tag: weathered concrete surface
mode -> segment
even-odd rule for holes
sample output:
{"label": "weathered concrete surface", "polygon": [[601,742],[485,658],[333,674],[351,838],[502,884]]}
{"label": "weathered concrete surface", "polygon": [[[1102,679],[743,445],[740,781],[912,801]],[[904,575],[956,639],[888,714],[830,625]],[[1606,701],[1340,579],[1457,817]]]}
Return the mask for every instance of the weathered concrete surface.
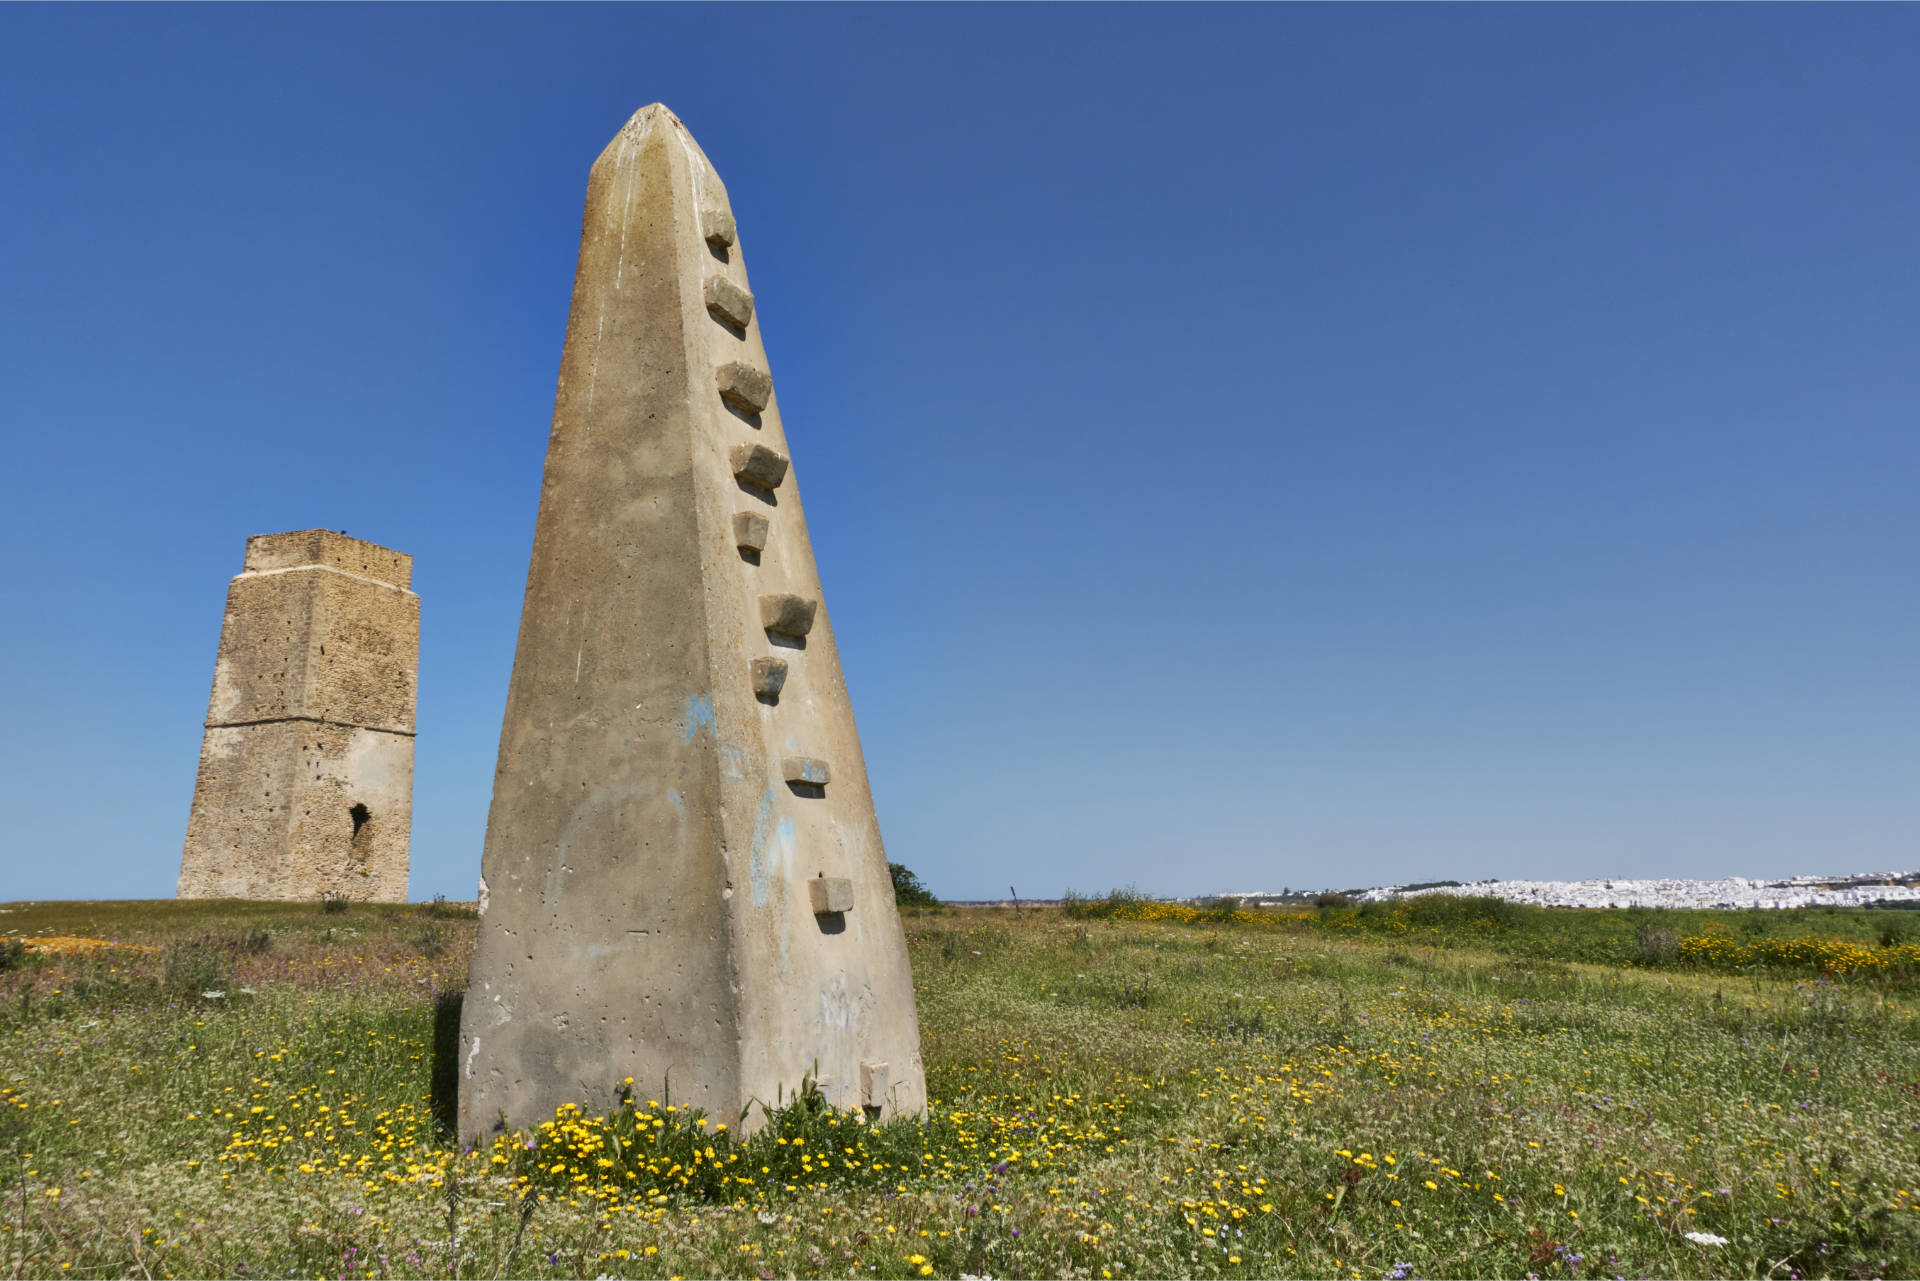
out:
{"label": "weathered concrete surface", "polygon": [[316,899],[328,894],[365,901],[404,901],[407,893],[420,603],[409,587],[412,557],[330,531],[311,530],[249,539],[243,571],[230,585],[178,889],[182,898]]}
{"label": "weathered concrete surface", "polygon": [[[483,861],[482,915],[462,1021],[460,1126],[469,1135],[545,1119],[564,1101],[607,1109],[627,1076],[648,1096],[695,1104],[734,1124],[750,1101],[792,1092],[808,1073],[825,1080],[834,1104],[916,1115],[926,1098],[910,972],[860,748],[826,614],[771,379],[724,186],[680,121],[659,104],[637,112],[594,164]],[[799,755],[831,766],[832,787],[787,784],[782,761]],[[845,881],[844,913],[816,916],[809,880]],[[776,602],[773,634],[764,623],[763,598]]]}

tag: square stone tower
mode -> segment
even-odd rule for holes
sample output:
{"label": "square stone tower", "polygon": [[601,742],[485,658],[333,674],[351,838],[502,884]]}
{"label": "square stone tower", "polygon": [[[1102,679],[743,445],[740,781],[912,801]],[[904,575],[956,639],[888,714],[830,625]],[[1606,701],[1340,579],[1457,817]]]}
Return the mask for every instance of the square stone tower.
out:
{"label": "square stone tower", "polygon": [[591,166],[579,257],[482,864],[481,919],[461,1024],[459,1120],[466,1135],[548,1119],[563,1102],[609,1109],[624,1078],[734,1124],[750,1101],[789,1096],[812,1074],[833,1104],[879,1117],[922,1112],[925,1088],[907,949],[782,421],[727,189],[682,122],[659,103],[637,112]]}
{"label": "square stone tower", "polygon": [[406,901],[418,662],[419,601],[410,589],[411,556],[323,529],[250,537],[242,571],[230,584],[178,889],[181,898],[316,899],[329,895],[364,901]]}

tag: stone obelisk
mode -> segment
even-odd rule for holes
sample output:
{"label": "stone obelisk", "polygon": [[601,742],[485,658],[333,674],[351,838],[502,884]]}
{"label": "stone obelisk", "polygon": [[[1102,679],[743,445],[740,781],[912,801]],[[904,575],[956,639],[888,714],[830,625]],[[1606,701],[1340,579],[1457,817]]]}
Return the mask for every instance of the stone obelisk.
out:
{"label": "stone obelisk", "polygon": [[733,1125],[755,1099],[771,1104],[813,1075],[834,1105],[878,1117],[922,1112],[926,1095],[905,941],[726,189],[683,123],[659,103],[637,112],[593,164],[520,631],[502,734],[480,881],[481,921],[462,1018],[459,1098],[463,1134],[544,1120],[563,1102],[608,1109],[628,1076],[642,1095],[700,1106]]}
{"label": "stone obelisk", "polygon": [[419,634],[419,598],[410,590],[411,556],[325,529],[250,537],[241,574],[231,580],[178,886],[180,898],[315,899],[330,896],[363,901],[402,902],[407,898]]}

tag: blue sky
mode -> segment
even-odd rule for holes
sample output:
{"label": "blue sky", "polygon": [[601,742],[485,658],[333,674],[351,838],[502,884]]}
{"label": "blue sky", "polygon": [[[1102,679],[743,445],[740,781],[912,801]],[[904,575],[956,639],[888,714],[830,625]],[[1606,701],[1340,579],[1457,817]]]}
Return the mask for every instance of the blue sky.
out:
{"label": "blue sky", "polygon": [[1913,589],[1920,388],[1920,173],[1912,163],[1920,12],[1910,7],[52,8],[0,6],[0,526],[9,565],[0,897],[167,897],[177,873],[225,588],[249,534],[325,525],[413,553],[424,614],[412,893],[469,896],[476,877],[590,161],[635,108],[660,99],[685,119],[730,186],[890,854],[952,898],[1133,884],[1162,892],[1495,876],[1757,875],[1920,866],[1920,594]]}

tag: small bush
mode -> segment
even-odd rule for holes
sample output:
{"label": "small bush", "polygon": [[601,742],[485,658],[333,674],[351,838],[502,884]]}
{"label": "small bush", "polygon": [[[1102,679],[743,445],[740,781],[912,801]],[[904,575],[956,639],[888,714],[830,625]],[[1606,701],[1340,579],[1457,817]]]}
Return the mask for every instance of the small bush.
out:
{"label": "small bush", "polygon": [[1223,1002],[1218,1009],[1189,1021],[1195,1030],[1220,1039],[1237,1041],[1243,1044],[1265,1037],[1268,1032],[1264,1010],[1243,1009],[1239,1001],[1230,999]]}
{"label": "small bush", "polygon": [[898,908],[936,909],[942,906],[941,902],[924,886],[915,873],[902,864],[889,862],[888,867]]}
{"label": "small bush", "polygon": [[438,929],[429,927],[412,932],[406,940],[410,948],[424,956],[437,957],[444,954],[446,950],[446,943],[443,933]]}
{"label": "small bush", "polygon": [[1634,935],[1634,944],[1637,957],[1641,962],[1652,965],[1668,965],[1679,959],[1681,948],[1680,936],[1675,930],[1644,923],[1636,929]]}
{"label": "small bush", "polygon": [[1324,911],[1335,910],[1353,906],[1353,900],[1344,893],[1336,892],[1325,892],[1316,896],[1313,901],[1314,908]]}
{"label": "small bush", "polygon": [[245,934],[239,941],[239,950],[247,954],[256,955],[262,954],[271,949],[273,937],[270,931],[264,927],[258,927]]}
{"label": "small bush", "polygon": [[1137,915],[1154,901],[1136,888],[1130,887],[1111,889],[1106,895],[1098,897],[1083,895],[1069,888],[1062,901],[1064,914],[1073,919],[1111,919],[1124,918]]}
{"label": "small bush", "polygon": [[322,912],[328,914],[338,914],[345,913],[349,906],[349,900],[339,895],[330,892],[323,895],[320,906]]}
{"label": "small bush", "polygon": [[1884,917],[1876,925],[1876,937],[1881,947],[1893,947],[1915,941],[1916,936],[1920,936],[1920,922],[1909,916],[1897,915]]}
{"label": "small bush", "polygon": [[30,954],[21,940],[13,939],[0,943],[0,973],[23,969],[28,963]]}
{"label": "small bush", "polygon": [[1099,976],[1079,986],[1075,996],[1084,1003],[1108,1007],[1142,1009],[1156,1002],[1158,994],[1149,975],[1137,979],[1120,977]]}
{"label": "small bush", "polygon": [[202,942],[174,944],[166,948],[163,956],[162,987],[168,994],[193,1000],[202,999],[207,992],[219,992],[224,996],[230,985],[222,972],[218,955]]}
{"label": "small bush", "polygon": [[1519,905],[1494,896],[1460,896],[1449,894],[1425,894],[1402,900],[1410,924],[1421,927],[1472,929],[1503,931],[1518,927],[1525,920],[1525,909]]}

